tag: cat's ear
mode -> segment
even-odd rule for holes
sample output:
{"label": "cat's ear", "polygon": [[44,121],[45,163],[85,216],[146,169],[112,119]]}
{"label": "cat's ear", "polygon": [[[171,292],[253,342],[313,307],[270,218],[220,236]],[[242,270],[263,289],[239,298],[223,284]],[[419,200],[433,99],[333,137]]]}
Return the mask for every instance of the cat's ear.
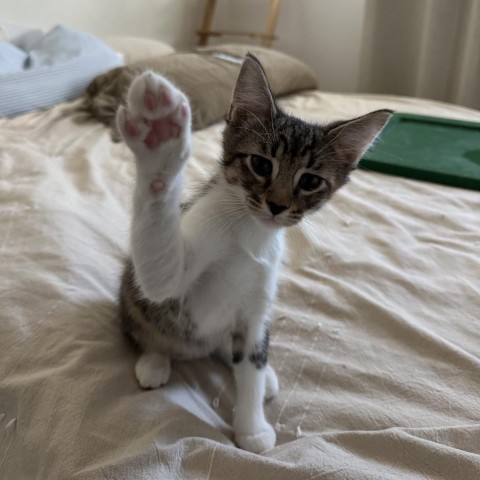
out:
{"label": "cat's ear", "polygon": [[264,69],[258,59],[253,55],[248,52],[243,63],[237,80],[229,113],[227,119],[228,123],[234,123],[246,121],[256,118],[273,118],[277,109]]}
{"label": "cat's ear", "polygon": [[327,131],[327,141],[333,148],[337,157],[342,161],[350,164],[354,168],[357,164],[363,155],[372,145],[375,140],[387,123],[393,112],[385,109],[372,112],[358,118],[337,124]]}

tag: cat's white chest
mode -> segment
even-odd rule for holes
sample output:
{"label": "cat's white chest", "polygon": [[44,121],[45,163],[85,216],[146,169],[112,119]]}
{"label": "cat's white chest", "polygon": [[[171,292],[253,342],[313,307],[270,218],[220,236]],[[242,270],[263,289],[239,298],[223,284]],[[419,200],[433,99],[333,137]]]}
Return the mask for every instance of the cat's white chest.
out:
{"label": "cat's white chest", "polygon": [[274,238],[271,242],[266,242],[259,247],[250,241],[242,242],[240,238],[238,243],[232,245],[224,251],[222,257],[212,264],[200,277],[189,293],[189,300],[191,311],[191,315],[197,326],[197,332],[199,336],[206,337],[231,331],[234,325],[243,316],[261,310],[261,306],[270,301],[275,292],[278,266],[282,250],[281,242]]}

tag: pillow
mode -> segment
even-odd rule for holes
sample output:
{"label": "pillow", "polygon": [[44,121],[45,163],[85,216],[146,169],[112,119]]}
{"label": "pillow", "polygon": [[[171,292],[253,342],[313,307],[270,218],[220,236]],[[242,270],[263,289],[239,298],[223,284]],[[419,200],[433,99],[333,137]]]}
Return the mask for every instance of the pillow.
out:
{"label": "pillow", "polygon": [[9,39],[10,42],[26,52],[27,52],[41,39],[44,34],[41,30],[33,29],[35,30],[29,30],[24,33],[13,38]]}
{"label": "pillow", "polygon": [[74,58],[84,57],[85,58],[103,54],[108,55],[116,55],[106,44],[89,33],[74,30],[62,25],[57,25],[37,42],[29,52],[28,67],[33,68],[62,64]]}
{"label": "pillow", "polygon": [[0,75],[0,116],[13,116],[33,110],[52,107],[56,104],[77,98],[83,94],[88,84],[99,74],[123,64],[122,57],[102,42],[89,34],[74,31],[62,26],[57,26],[42,38],[33,48],[28,57],[30,68],[20,71]]}
{"label": "pillow", "polygon": [[[135,75],[146,70],[152,70],[163,74],[187,95],[192,105],[192,128],[196,130],[201,129],[224,118],[228,112],[234,88],[243,58],[244,53],[250,51],[257,56],[264,66],[274,94],[278,96],[302,90],[316,88],[317,82],[316,77],[306,65],[290,56],[274,50],[249,46],[227,45],[198,49],[198,53],[181,53],[152,58],[108,72],[96,78],[88,87],[83,108],[95,118],[108,125],[115,131],[115,112],[124,101],[126,90]],[[118,140],[119,136],[115,132],[114,139]]]}
{"label": "pillow", "polygon": [[103,39],[107,45],[114,50],[122,54],[126,65],[152,57],[158,57],[172,53],[175,51],[173,47],[165,43],[155,40],[135,37],[121,36],[110,36]]}
{"label": "pillow", "polygon": [[303,90],[316,89],[318,82],[316,76],[309,67],[299,60],[282,52],[267,48],[248,45],[236,44],[225,44],[227,45],[200,47],[196,49],[199,52],[219,58],[225,58],[229,57],[242,59],[249,52],[253,53],[260,61],[266,72],[273,93],[278,96]]}
{"label": "pillow", "polygon": [[32,46],[43,36],[44,32],[39,29],[34,29],[4,22],[0,22],[0,39],[7,40],[12,44],[24,51],[29,51]]}
{"label": "pillow", "polygon": [[0,41],[0,75],[16,72],[22,71],[24,67],[27,58],[27,54],[22,50],[18,48],[12,44],[6,41]]}

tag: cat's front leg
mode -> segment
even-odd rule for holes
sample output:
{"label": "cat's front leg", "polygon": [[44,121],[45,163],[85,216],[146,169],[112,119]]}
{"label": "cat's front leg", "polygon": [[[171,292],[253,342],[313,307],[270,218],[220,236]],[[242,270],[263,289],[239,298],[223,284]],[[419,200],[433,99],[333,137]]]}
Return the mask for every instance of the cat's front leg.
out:
{"label": "cat's front leg", "polygon": [[[264,399],[267,401],[275,397],[279,391],[279,382],[275,371],[271,365],[267,363],[265,367],[265,390]],[[231,341],[227,342],[214,352],[215,356],[222,361],[225,365],[233,370],[234,364],[234,358],[238,358],[239,353],[232,353],[233,345]],[[241,347],[243,353],[243,339]]]}
{"label": "cat's front leg", "polygon": [[117,113],[117,124],[126,143],[135,155],[137,171],[131,234],[131,247],[136,279],[145,295],[151,300],[159,302],[176,295],[184,278],[185,268],[185,252],[186,246],[181,234],[179,200],[182,184],[182,172],[190,152],[191,116],[189,104],[184,94],[177,89],[165,78],[152,72],[145,72],[133,81],[128,91],[126,107],[121,107]]}
{"label": "cat's front leg", "polygon": [[[275,447],[276,435],[274,429],[265,418],[263,402],[266,395],[267,380],[270,384],[269,392],[272,396],[278,392],[278,385],[275,374],[272,370],[267,371],[268,348],[268,328],[263,324],[249,328],[245,335],[241,337],[240,345],[236,353],[234,345],[234,373],[237,389],[237,394],[234,412],[234,420],[233,424],[236,442],[241,448],[255,453],[259,453]],[[267,379],[267,373],[271,377]]]}

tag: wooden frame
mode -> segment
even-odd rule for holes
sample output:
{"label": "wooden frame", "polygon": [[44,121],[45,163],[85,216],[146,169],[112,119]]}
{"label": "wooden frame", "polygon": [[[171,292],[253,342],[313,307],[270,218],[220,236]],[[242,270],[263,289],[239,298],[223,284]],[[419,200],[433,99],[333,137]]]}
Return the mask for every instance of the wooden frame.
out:
{"label": "wooden frame", "polygon": [[275,33],[277,23],[280,9],[280,0],[270,0],[270,5],[268,14],[263,33],[239,31],[219,31],[211,30],[212,23],[217,0],[207,0],[204,11],[203,19],[201,28],[197,32],[198,38],[198,45],[203,46],[207,45],[209,38],[213,36],[219,37],[224,35],[235,36],[241,36],[260,40],[260,44],[265,47],[271,47],[276,38]]}

